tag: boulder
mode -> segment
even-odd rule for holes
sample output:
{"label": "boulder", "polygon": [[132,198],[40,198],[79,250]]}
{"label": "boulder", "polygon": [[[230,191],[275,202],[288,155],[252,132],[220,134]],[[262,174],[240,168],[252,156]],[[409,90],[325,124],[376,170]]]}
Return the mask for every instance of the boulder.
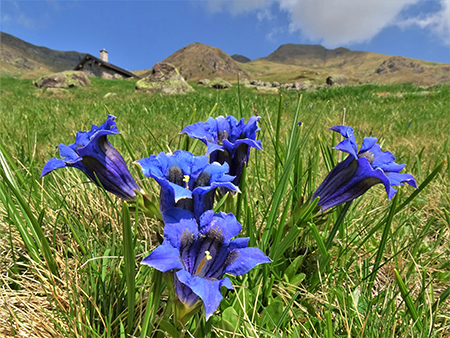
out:
{"label": "boulder", "polygon": [[272,87],[279,88],[280,87],[280,83],[275,81],[272,83]]}
{"label": "boulder", "polygon": [[80,87],[90,85],[90,81],[86,75],[82,72],[76,71],[63,71],[65,72],[55,73],[49,76],[43,76],[34,81],[33,83],[36,87],[43,88],[63,88]]}
{"label": "boulder", "polygon": [[340,85],[344,84],[348,84],[348,77],[344,75],[340,74],[336,74],[338,75],[330,75],[326,80],[327,85],[333,85],[340,84]]}
{"label": "boulder", "polygon": [[251,84],[250,83],[250,81],[246,78],[243,79],[239,81],[240,85],[244,85],[243,86]]}
{"label": "boulder", "polygon": [[210,82],[210,80],[208,79],[201,79],[199,80],[198,80],[197,84],[199,85],[203,85],[207,86]]}
{"label": "boulder", "polygon": [[277,88],[264,86],[260,86],[255,88],[258,89],[256,90],[263,92],[273,93],[277,93],[280,91]]}
{"label": "boulder", "polygon": [[220,89],[224,89],[231,88],[232,86],[230,83],[220,78],[216,78],[209,83],[207,87],[211,88]]}
{"label": "boulder", "polygon": [[268,87],[272,87],[272,84],[269,82],[265,82],[264,81],[263,86]]}
{"label": "boulder", "polygon": [[151,73],[143,79],[139,80],[136,84],[136,89],[141,90],[152,93],[159,91],[162,95],[173,94],[184,94],[195,91],[184,79],[179,73],[177,69],[172,64],[168,63],[156,63],[152,69]]}

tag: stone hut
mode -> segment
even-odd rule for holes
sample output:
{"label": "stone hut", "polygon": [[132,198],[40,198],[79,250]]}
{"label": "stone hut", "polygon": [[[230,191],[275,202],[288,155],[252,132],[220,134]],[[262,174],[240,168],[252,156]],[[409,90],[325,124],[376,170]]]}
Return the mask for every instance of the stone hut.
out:
{"label": "stone hut", "polygon": [[112,64],[108,62],[108,52],[103,48],[100,52],[100,58],[95,57],[90,54],[86,54],[84,58],[80,62],[73,70],[84,72],[87,76],[92,77],[101,77],[107,79],[116,79],[131,78],[131,77],[139,79],[140,77],[126,70]]}

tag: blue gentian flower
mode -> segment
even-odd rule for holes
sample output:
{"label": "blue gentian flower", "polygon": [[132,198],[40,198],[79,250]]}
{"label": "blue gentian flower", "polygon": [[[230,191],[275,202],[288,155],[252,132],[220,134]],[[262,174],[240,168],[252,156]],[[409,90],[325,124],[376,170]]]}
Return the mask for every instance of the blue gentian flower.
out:
{"label": "blue gentian flower", "polygon": [[173,271],[175,290],[177,297],[177,308],[182,317],[198,307],[200,300],[204,305],[206,321],[218,307],[222,298],[220,289],[223,286],[229,289],[233,289],[231,282],[224,274],[229,273],[235,275],[245,274],[258,264],[269,263],[270,259],[258,248],[247,247],[249,238],[241,238],[231,239],[240,233],[241,227],[233,214],[220,213],[216,214],[210,209],[200,216],[199,223],[193,218],[186,218],[186,212],[177,208],[172,208],[164,213],[165,222],[164,235],[164,242],[143,259],[141,263],[152,267],[163,272]]}
{"label": "blue gentian flower", "polygon": [[107,136],[119,134],[119,131],[114,120],[116,117],[109,114],[107,120],[100,126],[93,125],[90,131],[81,131],[77,132],[75,143],[68,146],[60,143],[59,150],[60,155],[64,159],[52,158],[45,164],[41,174],[41,178],[56,169],[67,167],[73,167],[83,171],[96,185],[100,181],[101,185],[108,191],[125,200],[131,201],[136,199],[136,191],[141,191],[130,173],[124,160],[118,151],[107,141]]}
{"label": "blue gentian flower", "polygon": [[160,200],[160,207],[161,213],[170,208],[175,206],[193,212],[197,219],[205,211],[213,208],[215,188],[222,187],[234,191],[240,190],[232,182],[234,177],[227,175],[229,169],[226,163],[222,165],[216,162],[210,164],[207,156],[195,156],[187,151],[177,150],[172,154],[167,154],[163,152],[157,155],[152,155],[148,158],[141,159],[135,162],[141,167],[144,175],[155,179],[161,187]]}
{"label": "blue gentian flower", "polygon": [[259,116],[251,116],[246,125],[243,117],[239,122],[235,117],[229,115],[225,118],[222,116],[215,118],[210,117],[206,122],[200,122],[185,127],[180,133],[185,134],[192,138],[199,139],[207,145],[207,153],[210,157],[210,162],[228,163],[229,167],[229,174],[236,177],[233,181],[234,185],[239,185],[241,175],[244,163],[248,163],[249,156],[251,147],[262,150],[261,140],[256,140],[256,134],[260,129],[257,124],[260,118]]}
{"label": "blue gentian flower", "polygon": [[379,145],[376,137],[365,137],[359,151],[352,128],[347,126],[336,126],[329,128],[339,133],[346,138],[333,148],[350,154],[345,160],[339,163],[333,168],[313,195],[313,199],[320,197],[318,205],[325,211],[330,208],[352,200],[360,196],[373,186],[380,183],[384,185],[389,201],[394,195],[398,191],[391,186],[400,185],[404,185],[401,183],[407,183],[417,189],[416,181],[413,176],[409,174],[400,173],[406,164],[399,164],[395,163],[395,156],[389,151],[382,152]]}

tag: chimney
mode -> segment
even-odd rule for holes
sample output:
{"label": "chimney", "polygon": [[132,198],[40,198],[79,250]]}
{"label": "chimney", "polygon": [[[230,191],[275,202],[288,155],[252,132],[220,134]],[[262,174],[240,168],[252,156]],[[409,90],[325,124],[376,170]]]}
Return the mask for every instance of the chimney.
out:
{"label": "chimney", "polygon": [[108,62],[108,52],[103,48],[104,49],[100,50],[100,59],[105,62]]}

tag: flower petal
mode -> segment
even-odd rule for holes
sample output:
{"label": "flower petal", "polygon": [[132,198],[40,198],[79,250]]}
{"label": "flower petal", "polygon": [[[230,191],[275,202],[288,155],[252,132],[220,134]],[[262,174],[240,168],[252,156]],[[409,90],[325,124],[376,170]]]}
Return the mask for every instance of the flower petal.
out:
{"label": "flower petal", "polygon": [[259,264],[266,263],[270,263],[271,261],[260,249],[253,247],[247,247],[249,248],[236,249],[231,253],[232,257],[232,263],[228,265],[225,269],[225,273],[230,273],[234,275],[242,275],[246,273]]}
{"label": "flower petal", "polygon": [[370,150],[376,143],[377,142],[377,138],[375,137],[365,137],[362,144],[359,152],[357,153],[360,154]]}
{"label": "flower petal", "polygon": [[389,180],[390,181],[390,185],[402,185],[402,183],[406,183],[410,185],[415,188],[417,188],[417,184],[414,177],[410,174],[404,173],[389,172],[385,172],[385,174]]}
{"label": "flower petal", "polygon": [[231,239],[239,234],[242,228],[241,224],[237,220],[235,216],[231,213],[226,214],[222,212],[215,214],[213,210],[208,210],[200,216],[200,224],[199,228],[201,233],[205,235],[209,232],[215,232],[220,233],[223,237],[223,241],[227,246]]}
{"label": "flower petal", "polygon": [[61,168],[66,167],[66,163],[61,159],[57,159],[56,157],[51,159],[46,162],[41,173],[41,178],[49,173],[54,170],[57,169]]}
{"label": "flower petal", "polygon": [[73,150],[78,151],[78,149],[84,147],[93,141],[102,136],[109,135],[115,135],[120,133],[116,125],[115,119],[116,117],[112,115],[108,115],[107,120],[99,127],[93,124],[90,131],[81,131],[77,132],[76,136],[76,140],[74,144],[69,145]]}
{"label": "flower petal", "polygon": [[154,249],[150,254],[141,261],[141,264],[147,265],[152,267],[162,272],[166,272],[171,270],[184,269],[183,265],[181,261],[179,250],[178,248],[172,246],[168,241],[164,241],[163,244]]}
{"label": "flower petal", "polygon": [[[164,229],[164,236],[165,240],[169,241],[171,245],[181,250],[182,244],[182,238],[189,239],[198,234],[198,226],[197,222],[193,219],[182,219],[176,223],[166,223]],[[176,207],[171,209],[177,209]]]}
{"label": "flower petal", "polygon": [[203,302],[205,310],[205,317],[207,321],[219,306],[222,299],[223,298],[220,290],[221,286],[223,286],[229,289],[233,289],[232,285],[228,278],[226,278],[219,280],[209,279],[190,275],[186,270],[181,270],[176,273],[176,275],[179,281],[189,287]]}
{"label": "flower petal", "polygon": [[347,139],[344,140],[334,147],[334,149],[340,150],[346,152],[350,154],[357,160],[357,156],[358,146],[353,132],[353,128],[352,128],[348,126],[344,126],[338,125],[339,126],[335,126],[328,128],[336,132],[338,132]]}
{"label": "flower petal", "polygon": [[[342,181],[338,188],[329,188],[326,195],[324,194],[314,194],[314,198],[318,196],[321,198],[319,204],[324,211],[334,206],[339,205],[357,198],[363,194],[374,185],[381,183],[384,184],[388,197],[392,195],[392,189],[389,180],[381,169],[373,169],[370,164],[367,158],[363,157],[357,160],[356,162],[352,160],[351,165],[357,164],[357,168],[353,175],[347,175],[346,179]],[[331,175],[332,171],[328,174]],[[347,169],[343,169],[344,172]]]}
{"label": "flower petal", "polygon": [[169,208],[163,212],[162,216],[164,221],[165,226],[166,225],[172,223],[176,223],[180,222],[181,219],[194,219],[194,217],[193,213],[188,210],[182,209],[183,208],[172,207],[174,208]]}

